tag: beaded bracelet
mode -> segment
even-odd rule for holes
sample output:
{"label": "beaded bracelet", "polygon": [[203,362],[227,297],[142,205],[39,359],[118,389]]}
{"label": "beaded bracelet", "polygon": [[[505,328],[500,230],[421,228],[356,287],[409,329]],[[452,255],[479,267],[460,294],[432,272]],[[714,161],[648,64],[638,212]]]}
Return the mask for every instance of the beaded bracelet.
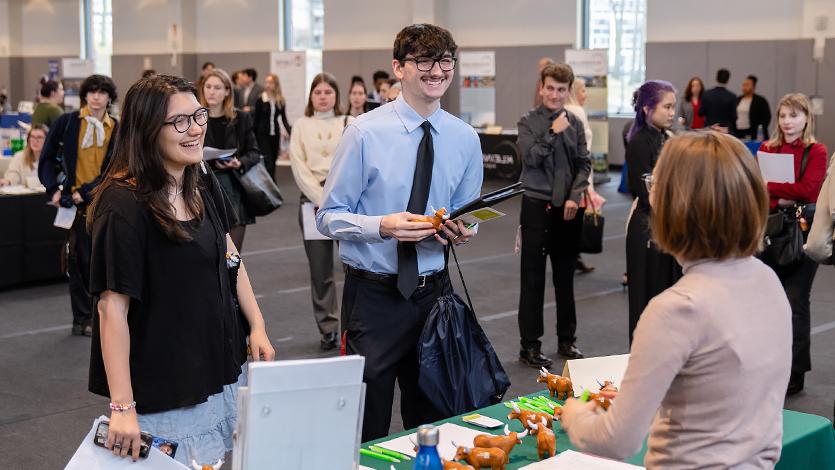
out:
{"label": "beaded bracelet", "polygon": [[136,407],[136,401],[131,401],[133,402],[122,404],[123,403],[118,403],[110,402],[110,410],[120,412],[125,412]]}

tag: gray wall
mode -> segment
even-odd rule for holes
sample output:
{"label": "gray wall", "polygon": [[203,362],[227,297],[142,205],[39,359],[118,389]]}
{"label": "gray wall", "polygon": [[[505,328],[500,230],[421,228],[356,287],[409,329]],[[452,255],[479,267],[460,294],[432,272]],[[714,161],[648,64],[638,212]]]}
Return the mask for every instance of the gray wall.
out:
{"label": "gray wall", "polygon": [[[515,128],[520,116],[532,107],[537,77],[537,61],[545,56],[560,60],[564,57],[564,50],[570,47],[566,45],[543,45],[538,46],[464,48],[460,50],[494,50],[496,57],[496,123],[506,128]],[[368,87],[372,85],[371,76],[375,70],[383,70],[391,73],[391,49],[379,49],[375,50],[323,51],[323,69],[337,77],[342,91],[347,89],[352,75],[362,75]],[[453,114],[457,114],[459,109],[459,97],[458,76],[442,101],[443,108]]]}
{"label": "gray wall", "polygon": [[112,56],[112,68],[113,78],[122,95],[140,77],[144,69],[144,57],[151,57],[151,67],[158,72],[179,75],[189,79],[196,79],[200,74],[200,68],[205,61],[211,61],[231,74],[234,71],[249,67],[257,69],[259,82],[263,82],[263,78],[269,71],[270,52],[255,52],[249,53],[177,54],[177,66],[171,67],[171,54],[119,55]]}
{"label": "gray wall", "polygon": [[[800,92],[810,95],[815,94],[815,83],[816,65],[812,58],[812,40],[798,40],[750,41],[737,41],[646,43],[646,79],[662,79],[671,81],[681,94],[692,76],[700,76],[708,89],[714,85],[716,69],[727,68],[732,73],[728,88],[739,95],[742,81],[750,74],[758,76],[757,92],[769,101],[774,116],[774,107],[782,96],[791,92]],[[828,39],[824,63],[820,65],[818,94],[824,96],[826,102],[835,100],[835,39]],[[835,150],[835,115],[831,112],[823,115],[817,124],[816,137],[827,145],[830,150]],[[776,115],[772,120],[772,131],[776,126]]]}

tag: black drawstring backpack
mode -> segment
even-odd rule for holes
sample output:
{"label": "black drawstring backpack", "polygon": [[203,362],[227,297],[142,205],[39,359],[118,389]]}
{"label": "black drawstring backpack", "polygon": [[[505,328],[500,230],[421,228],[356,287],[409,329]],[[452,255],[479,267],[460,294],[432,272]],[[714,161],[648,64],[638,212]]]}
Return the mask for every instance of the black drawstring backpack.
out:
{"label": "black drawstring backpack", "polygon": [[459,415],[480,408],[499,403],[511,384],[489,340],[477,321],[452,242],[447,249],[452,252],[467,299],[467,304],[451,289],[440,297],[427,318],[418,346],[419,372],[419,386],[426,396],[431,397],[437,410],[449,416]]}

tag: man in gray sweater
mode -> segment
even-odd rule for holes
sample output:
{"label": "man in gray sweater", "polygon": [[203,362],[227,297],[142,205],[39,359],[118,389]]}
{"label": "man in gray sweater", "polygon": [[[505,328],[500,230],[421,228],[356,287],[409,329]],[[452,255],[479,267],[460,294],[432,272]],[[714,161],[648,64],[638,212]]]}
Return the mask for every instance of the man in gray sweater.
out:
{"label": "man in gray sweater", "polygon": [[521,340],[520,362],[532,367],[549,366],[552,361],[541,352],[540,338],[543,334],[543,309],[546,258],[550,255],[556,294],[558,353],[568,359],[583,358],[582,352],[576,347],[576,311],[573,288],[573,281],[581,237],[583,210],[578,205],[587,186],[591,164],[582,122],[563,108],[575,79],[572,69],[567,64],[549,64],[541,72],[541,89],[542,105],[524,115],[518,123],[519,136],[517,141],[523,161],[521,183],[526,192],[522,199],[521,224],[521,286],[518,317]]}

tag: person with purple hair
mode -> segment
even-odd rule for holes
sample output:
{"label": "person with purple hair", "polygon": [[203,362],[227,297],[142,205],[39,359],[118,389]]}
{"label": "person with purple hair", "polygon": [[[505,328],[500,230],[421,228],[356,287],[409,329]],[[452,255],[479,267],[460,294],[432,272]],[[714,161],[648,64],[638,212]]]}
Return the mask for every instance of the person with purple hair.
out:
{"label": "person with purple hair", "polygon": [[634,200],[633,207],[627,227],[626,247],[627,279],[629,302],[629,339],[631,344],[634,331],[642,312],[652,298],[674,284],[681,275],[681,269],[673,257],[658,250],[652,242],[649,228],[650,210],[648,186],[645,182],[645,176],[652,173],[674,120],[676,111],[676,91],[670,82],[659,80],[649,80],[638,89],[633,98],[633,103],[636,115],[632,125],[627,135],[626,160],[630,190]]}

